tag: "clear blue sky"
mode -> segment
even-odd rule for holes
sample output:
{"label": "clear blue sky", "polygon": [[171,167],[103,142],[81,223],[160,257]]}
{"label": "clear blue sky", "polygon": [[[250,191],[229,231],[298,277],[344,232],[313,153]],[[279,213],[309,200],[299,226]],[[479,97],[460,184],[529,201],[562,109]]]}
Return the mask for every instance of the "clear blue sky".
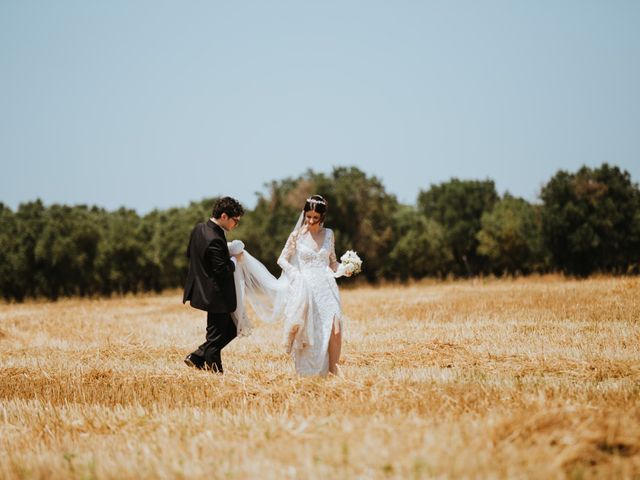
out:
{"label": "clear blue sky", "polygon": [[41,198],[45,203],[94,204],[113,209],[123,205],[144,213],[155,207],[166,208],[220,194],[230,194],[252,208],[264,182],[300,175],[309,168],[329,173],[333,166],[355,166],[382,179],[387,189],[405,203],[414,203],[420,190],[453,177],[496,180],[497,188],[535,201],[540,188],[557,170],[609,162],[629,171],[635,183],[640,181],[640,1],[447,1],[174,1],[0,0],[0,201],[15,209],[20,202]]}

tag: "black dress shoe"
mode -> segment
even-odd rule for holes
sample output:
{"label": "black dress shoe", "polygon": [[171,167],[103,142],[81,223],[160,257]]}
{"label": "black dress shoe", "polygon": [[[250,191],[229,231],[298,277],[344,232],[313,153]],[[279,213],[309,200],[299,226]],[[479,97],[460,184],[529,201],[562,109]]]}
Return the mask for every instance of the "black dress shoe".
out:
{"label": "black dress shoe", "polygon": [[205,369],[205,364],[204,359],[198,356],[193,354],[190,354],[185,357],[184,362],[187,366],[203,370]]}

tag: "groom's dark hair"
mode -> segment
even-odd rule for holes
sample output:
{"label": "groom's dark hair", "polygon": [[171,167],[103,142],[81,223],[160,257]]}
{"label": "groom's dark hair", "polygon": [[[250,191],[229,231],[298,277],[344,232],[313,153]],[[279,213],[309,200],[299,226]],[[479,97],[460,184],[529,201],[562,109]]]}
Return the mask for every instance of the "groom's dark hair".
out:
{"label": "groom's dark hair", "polygon": [[228,217],[238,217],[244,215],[244,209],[242,205],[235,199],[231,197],[223,197],[218,200],[215,204],[213,208],[212,214],[213,218],[218,219],[221,217],[222,213],[226,213]]}

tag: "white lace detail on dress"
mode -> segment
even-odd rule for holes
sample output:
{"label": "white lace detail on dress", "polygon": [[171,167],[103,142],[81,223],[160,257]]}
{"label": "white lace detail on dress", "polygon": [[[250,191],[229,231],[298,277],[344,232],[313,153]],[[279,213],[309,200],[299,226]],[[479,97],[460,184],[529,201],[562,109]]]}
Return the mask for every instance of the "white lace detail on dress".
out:
{"label": "white lace detail on dress", "polygon": [[342,329],[342,316],[339,293],[332,269],[338,265],[335,253],[333,232],[329,229],[324,229],[325,234],[320,249],[309,233],[292,232],[278,260],[279,265],[290,279],[289,296],[284,314],[284,330],[285,342],[295,361],[296,370],[302,375],[326,375],[328,371],[328,345],[334,321],[338,330]]}

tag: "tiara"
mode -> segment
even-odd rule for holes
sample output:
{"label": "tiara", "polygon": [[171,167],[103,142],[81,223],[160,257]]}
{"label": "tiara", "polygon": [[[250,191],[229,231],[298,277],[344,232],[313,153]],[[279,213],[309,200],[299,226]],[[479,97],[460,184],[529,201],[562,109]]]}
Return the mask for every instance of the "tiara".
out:
{"label": "tiara", "polygon": [[306,199],[306,202],[310,204],[321,204],[326,206],[326,202],[324,199],[320,200],[309,197],[309,198]]}

